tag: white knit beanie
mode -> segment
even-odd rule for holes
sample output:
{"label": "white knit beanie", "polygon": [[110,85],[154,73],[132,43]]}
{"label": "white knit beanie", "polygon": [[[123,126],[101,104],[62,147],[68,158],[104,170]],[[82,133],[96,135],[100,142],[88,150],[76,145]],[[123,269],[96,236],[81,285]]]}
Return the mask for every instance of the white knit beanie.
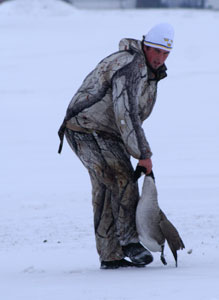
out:
{"label": "white knit beanie", "polygon": [[171,50],[173,46],[174,32],[173,26],[167,23],[162,23],[157,25],[156,25],[149,31],[144,40],[144,44],[151,47],[169,51]]}

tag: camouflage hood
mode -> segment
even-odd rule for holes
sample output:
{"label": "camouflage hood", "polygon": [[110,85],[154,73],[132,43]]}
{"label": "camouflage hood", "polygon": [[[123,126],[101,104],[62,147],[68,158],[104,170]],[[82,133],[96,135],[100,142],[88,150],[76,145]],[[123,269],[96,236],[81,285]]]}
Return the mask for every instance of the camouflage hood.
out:
{"label": "camouflage hood", "polygon": [[119,51],[130,50],[134,50],[142,52],[142,46],[141,41],[134,39],[126,38],[122,38],[124,39],[120,40],[119,45]]}

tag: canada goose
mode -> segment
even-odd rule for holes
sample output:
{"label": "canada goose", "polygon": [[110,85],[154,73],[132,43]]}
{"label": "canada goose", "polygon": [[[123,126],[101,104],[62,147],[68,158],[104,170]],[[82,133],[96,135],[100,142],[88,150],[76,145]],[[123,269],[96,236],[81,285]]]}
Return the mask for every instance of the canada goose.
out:
{"label": "canada goose", "polygon": [[[167,218],[163,211],[160,208],[158,203],[157,190],[155,184],[153,172],[149,173],[151,174],[145,176],[142,189],[142,193],[137,206],[136,213],[136,225],[139,238],[142,244],[148,249],[153,252],[161,252],[161,261],[166,265],[166,261],[164,257],[164,245],[166,240],[172,252],[177,266],[177,250],[185,248],[184,244],[177,230],[173,225]],[[136,170],[134,174],[134,182],[140,177],[142,172],[146,173],[146,169],[143,167],[137,166]]]}

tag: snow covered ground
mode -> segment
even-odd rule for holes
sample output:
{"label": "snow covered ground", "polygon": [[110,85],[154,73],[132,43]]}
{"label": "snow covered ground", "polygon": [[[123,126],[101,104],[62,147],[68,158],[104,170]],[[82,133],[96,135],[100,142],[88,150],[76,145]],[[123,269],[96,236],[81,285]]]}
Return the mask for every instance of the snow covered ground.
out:
{"label": "snow covered ground", "polygon": [[[0,133],[1,137],[0,158],[0,282],[1,300],[25,300],[92,299],[99,300],[176,299],[219,300],[219,167],[218,114],[219,108],[218,93],[219,71],[218,38],[219,12],[195,10],[88,10],[77,10],[65,3],[53,0],[13,0],[0,5]],[[167,246],[165,251],[168,265],[163,267],[158,254],[154,253],[154,262],[146,268],[104,271],[99,269],[98,257],[96,253],[92,222],[91,189],[87,173],[65,142],[61,157],[57,153],[59,142],[57,132],[69,102],[84,78],[103,57],[117,50],[119,40],[124,37],[141,38],[151,26],[163,21],[171,22],[176,30],[175,47],[167,61],[168,78],[159,83],[158,98],[152,115],[143,125],[153,151],[153,162],[159,196],[160,206],[178,229],[187,248],[179,253],[179,268],[174,268],[174,260]]]}

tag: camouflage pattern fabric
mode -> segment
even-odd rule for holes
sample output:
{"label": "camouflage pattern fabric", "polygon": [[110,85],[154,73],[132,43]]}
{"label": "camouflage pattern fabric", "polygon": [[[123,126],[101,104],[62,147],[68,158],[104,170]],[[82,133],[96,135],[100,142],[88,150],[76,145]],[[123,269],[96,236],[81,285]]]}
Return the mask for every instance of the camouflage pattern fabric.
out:
{"label": "camouflage pattern fabric", "polygon": [[141,47],[141,41],[123,39],[120,43],[120,51],[116,52],[102,60],[92,72],[86,77],[81,86],[72,99],[67,110],[66,116],[59,131],[59,135],[62,142],[66,127],[76,131],[89,132],[100,131],[107,132],[118,137],[121,137],[130,155],[137,159],[143,159],[150,158],[152,154],[150,147],[142,127],[142,123],[151,113],[156,100],[157,88],[157,82],[166,76],[165,72],[166,68],[164,65],[155,73],[150,70],[146,64],[145,56]]}
{"label": "camouflage pattern fabric", "polygon": [[65,134],[68,142],[72,149],[88,170],[91,179],[92,187],[92,197],[94,216],[94,224],[97,250],[101,261],[119,260],[124,257],[121,246],[131,243],[138,242],[138,238],[136,230],[135,219],[135,213],[137,204],[139,197],[138,188],[137,184],[133,182],[133,168],[130,161],[130,157],[121,139],[113,138],[108,134],[98,134],[100,133],[89,134],[77,132],[67,129]]}

